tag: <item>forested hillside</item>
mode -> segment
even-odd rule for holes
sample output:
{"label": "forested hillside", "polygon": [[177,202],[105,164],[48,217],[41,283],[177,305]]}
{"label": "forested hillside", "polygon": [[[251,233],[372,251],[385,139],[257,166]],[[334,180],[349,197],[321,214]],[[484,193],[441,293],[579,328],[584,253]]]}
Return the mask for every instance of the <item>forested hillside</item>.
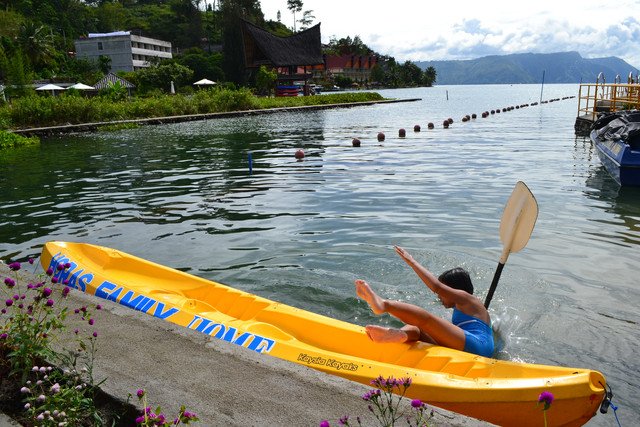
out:
{"label": "forested hillside", "polygon": [[421,68],[434,67],[437,73],[439,84],[501,84],[540,83],[544,72],[546,83],[564,83],[595,82],[596,77],[602,72],[608,82],[612,83],[616,75],[620,75],[623,82],[627,81],[628,74],[632,71],[635,78],[639,70],[619,58],[613,57],[588,59],[583,57],[577,52],[559,52],[561,53],[541,54],[528,53],[497,56],[488,56],[471,60],[449,61],[424,61],[415,63]]}

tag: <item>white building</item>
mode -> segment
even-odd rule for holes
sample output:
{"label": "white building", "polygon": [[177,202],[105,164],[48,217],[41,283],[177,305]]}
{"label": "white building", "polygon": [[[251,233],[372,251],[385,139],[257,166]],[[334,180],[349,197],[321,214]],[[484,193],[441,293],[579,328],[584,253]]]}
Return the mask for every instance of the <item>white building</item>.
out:
{"label": "white building", "polygon": [[172,58],[171,43],[155,39],[130,34],[129,30],[110,33],[90,33],[87,38],[75,40],[76,57],[97,61],[101,55],[111,58],[111,71],[133,71],[151,66],[149,61],[153,58],[168,59]]}

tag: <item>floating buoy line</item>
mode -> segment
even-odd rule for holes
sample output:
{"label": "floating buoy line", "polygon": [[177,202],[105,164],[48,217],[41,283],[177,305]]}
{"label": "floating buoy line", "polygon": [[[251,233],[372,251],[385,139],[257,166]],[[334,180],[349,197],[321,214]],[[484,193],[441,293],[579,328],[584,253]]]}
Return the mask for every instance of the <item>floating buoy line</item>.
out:
{"label": "floating buoy line", "polygon": [[[481,118],[487,118],[493,115],[529,107],[575,98],[575,96],[567,96],[560,98],[555,98],[538,102],[526,103],[500,108],[492,109],[483,111],[480,115]],[[475,112],[472,114],[467,114],[461,118],[461,122],[464,123],[476,120],[478,116]],[[453,118],[449,117],[443,120],[442,125],[442,129],[448,129],[454,122]],[[298,149],[294,155],[296,159],[301,160],[305,157],[304,150]],[[352,147],[361,147],[361,139],[354,137],[352,140]],[[400,128],[398,131],[398,138],[406,138],[406,129]],[[377,141],[381,142],[385,141],[385,134],[382,132],[377,132]],[[414,133],[418,133],[421,132],[421,126],[417,124],[413,126]],[[434,122],[428,122],[427,127],[430,131],[435,128]]]}

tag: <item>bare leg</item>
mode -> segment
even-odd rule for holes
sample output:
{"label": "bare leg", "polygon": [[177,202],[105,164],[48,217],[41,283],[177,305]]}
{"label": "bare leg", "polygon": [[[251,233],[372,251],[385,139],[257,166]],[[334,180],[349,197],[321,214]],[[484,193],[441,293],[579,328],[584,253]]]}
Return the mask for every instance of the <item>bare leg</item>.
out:
{"label": "bare leg", "polygon": [[[365,281],[356,279],[355,283],[357,295],[367,302],[374,314],[389,313],[406,324],[417,328],[420,332],[420,340],[430,341],[448,347],[460,350],[464,349],[466,339],[463,330],[446,320],[434,315],[423,309],[414,305],[392,300],[386,300],[377,295]],[[385,334],[384,328],[377,327],[367,331],[370,337],[375,341],[374,336],[382,339]],[[411,340],[415,340],[414,331],[400,330],[399,332],[404,332],[405,342],[411,333]],[[400,334],[393,332],[393,337],[397,340]],[[402,342],[400,341],[385,341],[389,342]]]}
{"label": "bare leg", "polygon": [[376,294],[364,280],[359,279],[355,281],[356,290],[356,294],[362,299],[367,302],[374,314],[378,315],[385,312],[385,301]]}
{"label": "bare leg", "polygon": [[402,343],[408,341],[408,334],[404,330],[373,325],[369,325],[365,328],[367,334],[372,341],[380,343]]}

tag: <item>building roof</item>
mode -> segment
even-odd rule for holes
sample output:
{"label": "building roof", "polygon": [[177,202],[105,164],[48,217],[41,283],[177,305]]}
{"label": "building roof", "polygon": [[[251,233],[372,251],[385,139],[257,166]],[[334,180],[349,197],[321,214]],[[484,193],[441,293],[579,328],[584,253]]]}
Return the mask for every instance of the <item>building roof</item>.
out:
{"label": "building roof", "polygon": [[323,64],[320,30],[320,24],[317,25],[288,37],[279,37],[247,21],[243,21],[242,30],[245,60],[246,66],[250,68],[257,67],[261,65],[270,65],[275,67],[298,66]]}
{"label": "building roof", "polygon": [[135,85],[124,79],[112,73],[109,73],[106,75],[94,85],[94,89],[101,89],[107,87],[111,84],[118,82],[127,88],[135,88]]}

